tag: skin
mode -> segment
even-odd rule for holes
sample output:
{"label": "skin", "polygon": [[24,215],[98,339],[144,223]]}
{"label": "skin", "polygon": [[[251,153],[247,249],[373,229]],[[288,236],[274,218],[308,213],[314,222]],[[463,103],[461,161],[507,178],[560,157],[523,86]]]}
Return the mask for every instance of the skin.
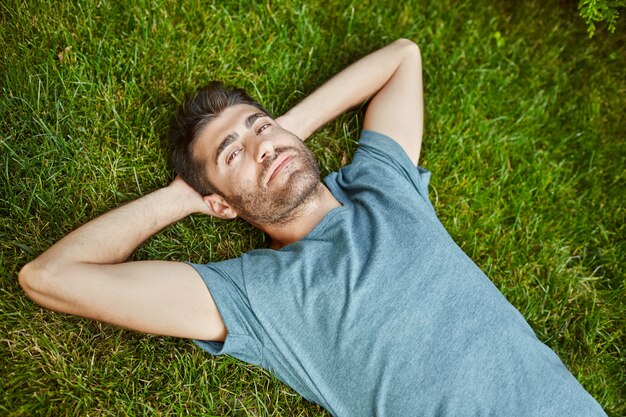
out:
{"label": "skin", "polygon": [[[272,247],[278,249],[303,238],[339,203],[318,180],[311,182],[304,150],[298,146],[299,138],[305,140],[317,129],[343,112],[370,99],[363,125],[364,129],[375,130],[396,140],[414,163],[418,162],[422,140],[423,108],[420,52],[412,41],[400,39],[366,56],[340,72],[281,117],[259,121],[271,125],[263,129],[255,123],[249,129],[245,122],[252,109],[238,106],[228,109],[202,131],[194,155],[207,163],[208,174],[224,195],[201,196],[178,177],[169,185],[113,210],[79,227],[22,268],[18,282],[32,300],[48,309],[90,318],[141,332],[196,339],[222,341],[227,337],[228,331],[206,286],[195,270],[185,263],[157,261],[126,261],[140,244],[165,227],[193,213],[200,213],[223,218],[233,218],[241,213],[272,238]],[[240,139],[227,147],[225,156],[238,151],[237,162],[229,168],[214,162],[218,147],[225,137],[235,131]],[[255,204],[267,213],[277,208],[283,211],[279,221],[255,218]],[[293,193],[275,207],[272,200],[284,192]],[[282,162],[285,162],[268,182],[269,177]]]}
{"label": "skin", "polygon": [[[282,127],[267,115],[259,118],[251,125],[246,125],[246,120],[260,111],[251,105],[236,105],[225,110],[216,120],[205,127],[197,139],[193,154],[203,159],[207,175],[224,195],[215,194],[204,197],[204,201],[219,218],[233,218],[239,215],[272,237],[272,248],[277,249],[297,240],[313,228],[327,212],[341,205],[320,181],[318,169],[313,155],[297,136]],[[221,147],[222,139],[229,136],[239,138],[225,148]]]}

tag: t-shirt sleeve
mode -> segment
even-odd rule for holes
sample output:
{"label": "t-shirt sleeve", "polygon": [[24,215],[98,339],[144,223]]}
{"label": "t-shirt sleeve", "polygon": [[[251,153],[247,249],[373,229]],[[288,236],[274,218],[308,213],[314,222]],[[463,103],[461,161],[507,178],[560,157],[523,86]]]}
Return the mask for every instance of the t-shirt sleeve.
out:
{"label": "t-shirt sleeve", "polygon": [[262,336],[258,332],[259,327],[251,308],[242,271],[241,259],[238,258],[220,262],[205,264],[190,264],[200,275],[207,287],[215,303],[227,329],[227,336],[224,342],[217,342],[198,340],[193,341],[203,349],[213,355],[227,354],[249,363],[261,364],[263,351],[261,340]]}
{"label": "t-shirt sleeve", "polygon": [[427,169],[415,165],[398,142],[383,134],[369,130],[362,130],[359,145],[352,161],[352,165],[366,164],[370,167],[369,171],[374,172],[375,175],[384,175],[388,173],[392,173],[409,183],[411,187],[415,189],[421,198],[427,205],[430,209],[434,210],[428,196],[428,189],[431,173]]}

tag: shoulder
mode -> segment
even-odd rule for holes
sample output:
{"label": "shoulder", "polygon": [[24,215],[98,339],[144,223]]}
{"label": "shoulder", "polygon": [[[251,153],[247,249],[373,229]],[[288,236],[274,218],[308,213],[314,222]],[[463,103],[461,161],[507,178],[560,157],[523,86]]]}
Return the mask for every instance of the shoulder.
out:
{"label": "shoulder", "polygon": [[373,130],[362,130],[358,147],[351,164],[343,169],[354,171],[353,176],[369,175],[371,180],[378,182],[379,180],[386,184],[390,181],[405,182],[421,188],[427,186],[430,176],[429,171],[414,164],[410,157],[399,143],[389,136]]}
{"label": "shoulder", "polygon": [[359,145],[355,154],[354,160],[359,161],[360,159],[371,160],[384,164],[388,164],[394,166],[407,166],[414,170],[415,165],[412,161],[402,146],[394,139],[382,133],[372,130],[363,130],[360,136]]}
{"label": "shoulder", "polygon": [[368,199],[368,195],[375,199],[381,199],[388,202],[395,199],[401,201],[407,200],[412,201],[418,200],[422,203],[426,203],[429,212],[432,212],[432,206],[428,199],[428,186],[430,179],[430,172],[414,163],[401,145],[391,137],[372,130],[362,130],[358,147],[351,163],[326,178],[325,182],[335,195],[343,194],[348,198]]}

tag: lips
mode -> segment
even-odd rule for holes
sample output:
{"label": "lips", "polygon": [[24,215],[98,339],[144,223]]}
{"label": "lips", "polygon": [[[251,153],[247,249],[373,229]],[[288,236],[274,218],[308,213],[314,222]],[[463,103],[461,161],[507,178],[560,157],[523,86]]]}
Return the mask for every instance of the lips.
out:
{"label": "lips", "polygon": [[270,174],[266,182],[269,183],[275,176],[279,174],[282,169],[295,157],[292,155],[280,155],[271,165],[269,170]]}

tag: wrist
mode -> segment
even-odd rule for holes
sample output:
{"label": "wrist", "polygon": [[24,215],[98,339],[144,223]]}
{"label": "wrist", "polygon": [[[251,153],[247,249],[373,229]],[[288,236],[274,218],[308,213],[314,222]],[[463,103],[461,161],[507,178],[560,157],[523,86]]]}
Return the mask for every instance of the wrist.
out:
{"label": "wrist", "polygon": [[175,207],[180,211],[181,218],[194,213],[203,213],[207,214],[207,206],[202,197],[199,193],[185,182],[181,177],[177,176],[170,184],[162,189],[165,197]]}
{"label": "wrist", "polygon": [[304,141],[317,129],[311,126],[313,118],[311,114],[308,114],[307,117],[298,117],[298,115],[303,113],[302,109],[305,104],[301,103],[290,110],[283,115],[276,119],[279,125],[284,129],[294,134]]}

